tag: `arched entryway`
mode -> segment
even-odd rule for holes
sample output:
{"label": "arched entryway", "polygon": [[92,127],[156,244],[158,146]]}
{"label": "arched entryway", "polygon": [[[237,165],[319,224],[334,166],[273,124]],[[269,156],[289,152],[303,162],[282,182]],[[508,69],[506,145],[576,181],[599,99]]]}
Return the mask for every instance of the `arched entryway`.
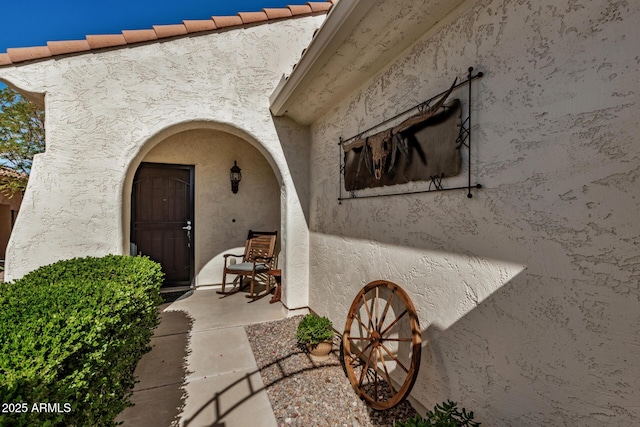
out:
{"label": "arched entryway", "polygon": [[[141,158],[134,171],[149,181],[148,171],[153,171],[148,187],[157,194],[140,197],[136,190],[131,201],[131,221],[130,230],[131,242],[152,258],[160,254],[167,259],[160,260],[169,278],[177,269],[185,269],[184,261],[186,253],[190,256],[191,284],[198,286],[219,284],[222,278],[223,253],[241,253],[249,229],[280,232],[281,216],[281,196],[280,185],[271,165],[260,151],[244,139],[225,131],[205,128],[198,128],[179,131],[156,142]],[[136,214],[142,208],[141,204],[145,204],[144,209],[150,217],[159,218],[161,212],[166,212],[178,231],[167,234],[160,226],[155,234],[153,230],[140,234]],[[235,161],[242,169],[242,179],[237,193],[232,192],[230,181],[230,170]],[[188,225],[186,221],[191,221],[192,230],[181,230]],[[132,180],[131,188],[135,189],[140,180]],[[192,212],[181,211],[192,203]],[[191,202],[185,200],[190,191],[193,198]],[[172,248],[173,245],[190,245],[185,248]],[[178,280],[170,284],[185,285]],[[136,241],[143,234],[145,241]],[[157,186],[168,186],[164,190]]]}

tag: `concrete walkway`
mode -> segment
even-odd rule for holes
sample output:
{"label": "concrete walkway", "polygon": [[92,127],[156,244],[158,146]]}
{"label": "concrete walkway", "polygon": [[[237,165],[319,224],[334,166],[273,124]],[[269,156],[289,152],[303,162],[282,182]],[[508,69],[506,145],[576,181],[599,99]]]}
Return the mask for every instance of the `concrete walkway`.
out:
{"label": "concrete walkway", "polygon": [[124,426],[139,427],[149,426],[214,427],[272,427],[277,425],[248,341],[243,325],[277,320],[285,317],[281,303],[269,304],[269,296],[250,303],[243,292],[222,298],[212,290],[196,290],[192,295],[162,307],[162,320],[151,341],[152,350],[143,357],[136,369],[136,375],[140,381],[134,389],[132,400],[136,405],[126,410],[118,417],[118,421],[124,421]]}

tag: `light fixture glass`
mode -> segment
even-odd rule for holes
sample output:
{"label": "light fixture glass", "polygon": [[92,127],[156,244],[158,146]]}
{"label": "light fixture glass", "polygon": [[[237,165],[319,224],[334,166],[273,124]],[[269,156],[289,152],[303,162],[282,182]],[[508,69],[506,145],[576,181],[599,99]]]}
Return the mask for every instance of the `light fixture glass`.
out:
{"label": "light fixture glass", "polygon": [[242,179],[241,168],[237,166],[237,163],[234,159],[234,165],[230,170],[230,175],[231,185],[232,191],[234,194],[238,192],[239,183]]}

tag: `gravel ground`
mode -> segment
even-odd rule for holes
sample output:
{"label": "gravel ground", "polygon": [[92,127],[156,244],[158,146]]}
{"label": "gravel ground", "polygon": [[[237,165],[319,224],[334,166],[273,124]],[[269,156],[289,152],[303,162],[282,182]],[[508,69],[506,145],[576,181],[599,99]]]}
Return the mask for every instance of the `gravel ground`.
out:
{"label": "gravel ground", "polygon": [[279,426],[317,427],[324,426],[356,427],[361,426],[393,426],[395,420],[403,421],[417,414],[407,401],[393,409],[381,412],[370,409],[355,393],[338,360],[339,338],[334,339],[334,352],[326,362],[312,362],[303,347],[297,344],[294,334],[302,316],[297,316],[279,321],[246,326],[245,329]]}

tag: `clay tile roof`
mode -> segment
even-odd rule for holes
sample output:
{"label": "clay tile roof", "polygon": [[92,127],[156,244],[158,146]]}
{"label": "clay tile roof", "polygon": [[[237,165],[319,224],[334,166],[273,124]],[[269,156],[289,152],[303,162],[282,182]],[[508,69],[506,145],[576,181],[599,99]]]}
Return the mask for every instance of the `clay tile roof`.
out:
{"label": "clay tile roof", "polygon": [[207,20],[187,20],[183,21],[183,23],[188,32],[191,33],[205,31],[209,31],[217,29],[215,22],[211,19]]}
{"label": "clay tile roof", "polygon": [[4,166],[0,166],[0,177],[5,178],[25,178],[28,176],[27,175],[21,172],[19,172]]}
{"label": "clay tile roof", "polygon": [[326,13],[339,0],[328,0],[323,1],[309,2],[304,5],[289,5],[283,8],[266,8],[258,12],[240,12],[234,16],[214,16],[209,20],[185,20],[181,24],[169,25],[156,25],[151,29],[125,30],[120,34],[96,35],[88,35],[85,40],[61,41],[50,41],[44,46],[7,49],[7,53],[0,53],[0,67],[27,61],[47,58],[59,55],[79,53],[99,49],[109,48],[153,41],[159,39],[201,32],[206,32],[224,28],[235,27],[304,15]]}
{"label": "clay tile roof", "polygon": [[313,12],[318,12],[327,11],[332,7],[331,3],[324,1],[326,2],[309,2],[307,3],[311,8]]}
{"label": "clay tile roof", "polygon": [[236,26],[243,24],[242,19],[238,16],[213,16],[212,19],[218,28],[222,28]]}
{"label": "clay tile roof", "polygon": [[38,47],[12,48],[7,49],[7,53],[13,63],[18,62],[36,59],[50,57],[51,54],[47,46],[40,46]]}
{"label": "clay tile roof", "polygon": [[164,38],[178,36],[187,34],[188,32],[184,24],[176,24],[174,25],[160,25],[152,26],[158,38]]}
{"label": "clay tile roof", "polygon": [[52,56],[53,55],[58,55],[68,53],[72,53],[76,52],[87,51],[91,49],[89,43],[85,40],[77,40],[73,41],[55,41],[47,42],[47,46]]}
{"label": "clay tile roof", "polygon": [[266,8],[262,11],[267,15],[268,19],[277,19],[291,17],[292,15],[291,11],[287,8]]}
{"label": "clay tile roof", "polygon": [[7,53],[3,53],[1,54],[0,55],[0,66],[3,65],[8,65],[12,64],[12,62],[8,54]]}
{"label": "clay tile roof", "polygon": [[127,43],[127,44],[131,44],[140,42],[151,41],[155,40],[158,38],[155,31],[152,29],[144,29],[142,30],[126,30],[122,31],[122,33]]}
{"label": "clay tile roof", "polygon": [[239,12],[238,15],[242,20],[243,23],[246,24],[257,22],[267,21],[269,19],[265,12]]}
{"label": "clay tile roof", "polygon": [[86,36],[86,39],[91,48],[92,49],[96,49],[112,47],[126,45],[127,43],[123,35],[121,34],[116,34],[112,35],[90,35]]}
{"label": "clay tile roof", "polygon": [[308,4],[306,5],[288,5],[287,7],[291,12],[293,16],[299,15],[308,14],[312,13],[312,8]]}

